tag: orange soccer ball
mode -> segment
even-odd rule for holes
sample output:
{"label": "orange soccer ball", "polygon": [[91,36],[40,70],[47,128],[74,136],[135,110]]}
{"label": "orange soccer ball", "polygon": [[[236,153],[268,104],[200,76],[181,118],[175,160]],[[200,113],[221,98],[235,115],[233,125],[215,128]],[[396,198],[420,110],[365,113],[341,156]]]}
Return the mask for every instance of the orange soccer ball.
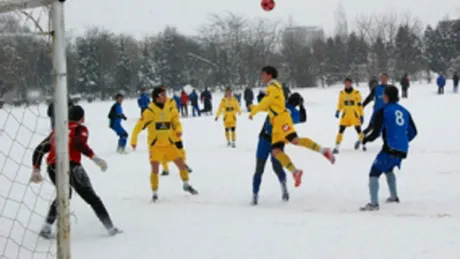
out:
{"label": "orange soccer ball", "polygon": [[261,2],[261,6],[263,10],[269,12],[267,11],[272,11],[274,9],[275,5],[275,1],[273,0],[262,0]]}

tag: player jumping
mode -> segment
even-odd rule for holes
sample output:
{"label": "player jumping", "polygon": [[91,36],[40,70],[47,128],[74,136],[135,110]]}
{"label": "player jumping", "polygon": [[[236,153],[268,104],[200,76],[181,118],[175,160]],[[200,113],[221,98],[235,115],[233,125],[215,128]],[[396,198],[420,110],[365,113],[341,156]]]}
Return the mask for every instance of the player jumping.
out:
{"label": "player jumping", "polygon": [[[102,201],[95,192],[93,188],[89,177],[81,163],[81,158],[82,154],[90,158],[104,173],[107,169],[107,165],[104,160],[96,156],[91,148],[87,145],[88,133],[88,129],[82,124],[84,121],[84,109],[80,106],[72,106],[69,111],[69,125],[68,123],[69,135],[70,185],[85,202],[90,205],[110,235],[115,235],[122,232],[114,226],[110,217]],[[49,153],[46,159],[47,165],[47,171],[50,178],[54,185],[56,185],[56,158],[55,135],[54,129],[51,134],[46,138],[35,148],[32,159],[33,167],[33,172],[30,181],[34,183],[40,183],[43,179],[40,172],[40,167],[44,154]],[[57,201],[55,198],[49,209],[46,221],[39,234],[41,237],[49,239],[53,237],[52,230],[52,226],[57,218]]]}
{"label": "player jumping", "polygon": [[265,111],[267,112],[272,126],[272,155],[280,162],[282,166],[290,171],[293,175],[295,182],[295,187],[300,186],[303,172],[302,170],[296,168],[287,154],[283,150],[286,142],[287,142],[313,150],[320,153],[332,163],[335,163],[335,158],[330,149],[322,147],[309,138],[302,138],[298,137],[293,124],[291,116],[286,108],[284,95],[280,83],[276,80],[278,76],[278,71],[273,67],[267,66],[262,68],[262,79],[265,84],[267,84],[266,95],[258,105],[253,107],[252,111],[250,113],[249,118],[252,119],[258,112]]}
{"label": "player jumping", "polygon": [[149,107],[143,112],[142,116],[138,121],[133,131],[131,139],[131,145],[134,150],[137,144],[137,136],[143,129],[147,128],[148,132],[148,144],[150,148],[149,153],[151,165],[151,175],[150,179],[152,192],[152,199],[155,203],[158,199],[159,177],[159,166],[162,160],[173,161],[180,170],[180,176],[183,182],[183,190],[194,195],[199,194],[189,183],[189,172],[177,148],[172,140],[175,133],[178,138],[182,135],[182,128],[177,110],[171,104],[171,102],[166,103],[166,90],[161,87],[157,87],[153,90],[152,97],[153,102],[149,104]]}
{"label": "player jumping", "polygon": [[396,178],[393,171],[396,167],[400,168],[403,159],[407,158],[407,153],[409,149],[409,143],[414,139],[417,134],[417,130],[410,113],[402,106],[398,104],[399,98],[398,88],[394,86],[386,86],[383,97],[386,105],[381,108],[375,115],[371,134],[364,139],[363,143],[371,142],[378,138],[381,132],[384,144],[381,150],[377,156],[371,168],[369,176],[369,184],[370,202],[359,210],[364,211],[372,211],[379,210],[378,194],[379,186],[379,178],[383,172],[386,176],[390,196],[386,201],[390,203],[394,202],[399,203],[399,198],[397,193]]}
{"label": "player jumping", "polygon": [[217,121],[222,113],[224,114],[223,118],[225,131],[225,136],[229,147],[230,146],[235,147],[236,135],[236,130],[237,114],[241,114],[240,105],[236,98],[234,97],[230,88],[226,88],[225,97],[221,100],[216,116],[215,120]]}
{"label": "player jumping", "polygon": [[358,149],[360,144],[364,140],[364,135],[361,129],[361,125],[363,121],[363,111],[361,95],[359,91],[353,88],[352,84],[352,80],[350,78],[346,78],[344,82],[345,86],[344,90],[340,91],[336,114],[336,118],[340,118],[339,131],[336,137],[336,146],[333,151],[334,154],[338,154],[340,145],[343,139],[343,134],[348,126],[349,127],[354,126],[359,136],[359,141],[355,143],[355,149]]}
{"label": "player jumping", "polygon": [[[259,136],[256,154],[256,169],[253,178],[253,196],[251,204],[256,206],[258,203],[258,195],[266,162],[271,152],[272,134],[272,126],[270,123],[269,117],[267,116]],[[297,93],[293,93],[288,99],[286,106],[290,113],[292,119],[294,123],[302,123],[306,121],[306,110],[303,104],[303,98]],[[281,185],[282,194],[282,198],[285,202],[289,200],[289,193],[286,184],[286,174],[280,162],[271,155],[271,161],[273,169]],[[299,110],[295,109],[299,106]]]}

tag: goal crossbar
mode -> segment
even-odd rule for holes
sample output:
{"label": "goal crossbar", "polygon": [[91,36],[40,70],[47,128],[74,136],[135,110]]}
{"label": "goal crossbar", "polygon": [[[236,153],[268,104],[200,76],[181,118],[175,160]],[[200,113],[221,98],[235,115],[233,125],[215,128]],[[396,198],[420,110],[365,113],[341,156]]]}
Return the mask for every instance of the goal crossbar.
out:
{"label": "goal crossbar", "polygon": [[26,9],[39,8],[37,7],[47,6],[51,4],[54,0],[0,0],[0,14],[9,12],[22,10]]}

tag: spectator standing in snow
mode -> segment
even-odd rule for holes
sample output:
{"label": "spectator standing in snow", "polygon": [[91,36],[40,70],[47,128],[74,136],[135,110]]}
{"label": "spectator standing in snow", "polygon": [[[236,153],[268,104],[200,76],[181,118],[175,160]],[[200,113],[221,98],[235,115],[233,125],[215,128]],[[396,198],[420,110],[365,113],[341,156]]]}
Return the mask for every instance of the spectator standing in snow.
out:
{"label": "spectator standing in snow", "polygon": [[401,80],[400,82],[402,90],[402,98],[408,98],[408,89],[410,85],[410,80],[409,82],[408,74],[405,74]]}
{"label": "spectator standing in snow", "polygon": [[200,112],[198,100],[199,100],[199,97],[195,89],[193,89],[189,96],[189,98],[192,108],[192,115],[193,117],[200,116]]}
{"label": "spectator standing in snow", "polygon": [[244,97],[243,95],[246,105],[247,111],[250,112],[250,107],[253,103],[254,99],[254,94],[252,89],[248,87],[247,87],[244,92]]}
{"label": "spectator standing in snow", "polygon": [[443,95],[444,93],[444,88],[446,84],[446,80],[445,76],[441,73],[440,73],[437,79],[438,93],[439,95]]}
{"label": "spectator standing in snow", "polygon": [[188,103],[189,99],[188,98],[188,94],[184,91],[186,90],[182,90],[181,93],[181,113],[182,117],[188,117]]}
{"label": "spectator standing in snow", "polygon": [[205,113],[210,113],[208,114],[212,115],[212,95],[208,89],[209,88],[205,88],[205,89],[201,94],[201,101],[203,102],[204,106],[204,107],[201,112],[207,114]]}
{"label": "spectator standing in snow", "polygon": [[459,92],[458,91],[459,81],[460,78],[457,72],[455,72],[453,76],[453,88],[455,93]]}

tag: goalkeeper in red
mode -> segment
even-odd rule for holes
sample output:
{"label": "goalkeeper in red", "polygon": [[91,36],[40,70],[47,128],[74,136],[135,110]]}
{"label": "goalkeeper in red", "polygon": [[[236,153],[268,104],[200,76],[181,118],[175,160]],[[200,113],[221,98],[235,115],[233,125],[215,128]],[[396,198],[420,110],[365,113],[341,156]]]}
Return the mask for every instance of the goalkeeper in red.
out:
{"label": "goalkeeper in red", "polygon": [[[81,163],[82,154],[91,159],[104,173],[107,169],[107,165],[104,160],[96,156],[87,143],[88,135],[88,129],[82,124],[84,121],[84,109],[80,106],[72,106],[69,111],[69,121],[68,125],[69,135],[69,139],[70,185],[85,202],[91,206],[95,213],[110,235],[115,235],[122,232],[114,226],[110,217],[102,201],[95,192],[87,173]],[[46,159],[47,165],[47,171],[50,178],[54,185],[56,184],[56,158],[55,135],[54,129],[51,134],[46,138],[35,148],[32,159],[33,167],[33,172],[30,181],[34,183],[40,183],[43,179],[40,172],[40,167],[44,154],[49,153]],[[54,200],[49,209],[45,224],[39,234],[41,237],[49,239],[53,237],[52,230],[52,226],[57,218],[57,200]]]}
{"label": "goalkeeper in red", "polygon": [[287,142],[295,145],[304,147],[320,153],[332,163],[335,163],[335,158],[330,149],[328,148],[323,148],[312,140],[308,138],[304,138],[298,137],[294,127],[292,119],[289,112],[286,108],[285,99],[281,84],[277,81],[278,73],[275,67],[268,66],[262,67],[262,79],[265,84],[267,84],[266,95],[259,104],[252,109],[249,116],[250,119],[259,112],[264,111],[268,112],[269,119],[272,125],[272,156],[278,160],[284,168],[288,169],[293,175],[295,182],[295,187],[300,187],[303,171],[295,167],[295,166],[287,154],[282,150]]}

